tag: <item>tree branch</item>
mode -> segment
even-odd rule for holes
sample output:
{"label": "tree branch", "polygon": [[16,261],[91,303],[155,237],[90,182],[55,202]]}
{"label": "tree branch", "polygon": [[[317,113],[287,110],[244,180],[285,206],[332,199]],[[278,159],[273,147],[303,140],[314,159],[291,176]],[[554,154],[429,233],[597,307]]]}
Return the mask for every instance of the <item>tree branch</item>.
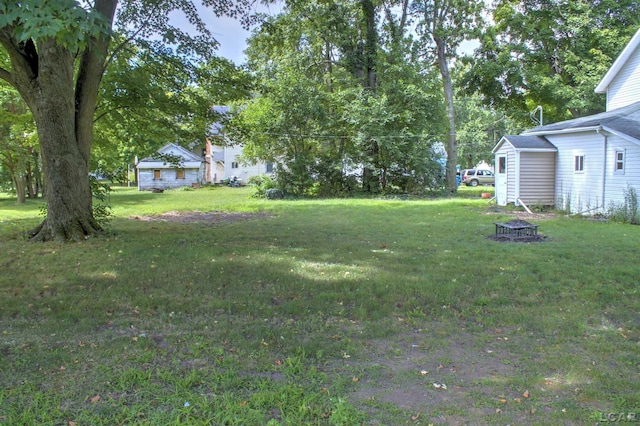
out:
{"label": "tree branch", "polygon": [[0,79],[2,79],[6,81],[8,83],[13,86],[14,85],[13,80],[13,76],[10,72],[5,69],[0,67]]}
{"label": "tree branch", "polygon": [[94,117],[93,123],[95,123],[97,122],[104,117],[114,111],[120,110],[123,109],[128,109],[132,107],[128,105],[122,105],[124,106],[120,106],[113,108],[109,109],[103,112],[95,118]]}

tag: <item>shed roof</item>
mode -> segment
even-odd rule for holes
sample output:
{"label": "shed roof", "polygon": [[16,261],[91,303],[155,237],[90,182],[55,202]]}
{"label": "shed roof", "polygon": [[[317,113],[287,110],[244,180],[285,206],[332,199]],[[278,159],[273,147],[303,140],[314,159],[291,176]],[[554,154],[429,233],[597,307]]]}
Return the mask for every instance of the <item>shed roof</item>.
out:
{"label": "shed roof", "polygon": [[[161,154],[174,153],[178,155],[188,162],[202,162],[203,158],[174,143],[169,143],[158,150],[157,152]],[[139,161],[139,163],[148,162],[158,162],[159,160],[153,158],[153,156],[149,156]]]}
{"label": "shed roof", "polygon": [[524,135],[539,135],[563,133],[568,133],[591,130],[605,130],[640,144],[640,101],[636,103],[609,111],[597,114],[533,128],[525,132]]}
{"label": "shed roof", "polygon": [[545,151],[543,152],[557,151],[557,148],[545,138],[541,136],[513,135],[505,135],[493,149],[494,154],[504,142],[508,143],[518,151]]}

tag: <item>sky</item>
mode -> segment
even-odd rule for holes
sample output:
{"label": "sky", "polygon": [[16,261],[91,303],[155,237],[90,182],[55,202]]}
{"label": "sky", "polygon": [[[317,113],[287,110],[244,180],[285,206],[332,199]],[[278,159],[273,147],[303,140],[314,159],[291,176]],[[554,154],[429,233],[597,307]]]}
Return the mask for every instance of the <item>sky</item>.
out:
{"label": "sky", "polygon": [[[246,63],[246,57],[243,51],[247,48],[246,40],[251,34],[250,30],[244,29],[238,20],[226,17],[216,17],[214,13],[209,8],[199,7],[200,16],[207,25],[208,28],[219,43],[217,55],[228,59],[239,65]],[[268,6],[257,4],[254,11],[260,13],[277,14],[282,8],[282,4],[273,4]],[[174,14],[171,18],[173,24],[183,29],[188,29],[190,25],[183,16]]]}
{"label": "sky", "polygon": [[[210,9],[204,8],[200,8],[200,16],[207,25],[213,35],[220,44],[217,51],[218,56],[226,58],[238,65],[245,63],[247,58],[243,52],[247,48],[246,40],[250,35],[250,31],[244,29],[238,20],[226,17],[219,18],[214,15]],[[268,6],[262,5],[256,5],[255,12],[274,14],[280,12],[283,6],[282,2]],[[471,53],[479,44],[477,40],[464,41],[460,47],[460,53]],[[174,22],[174,24],[184,29],[190,25],[183,17],[175,15],[171,18]]]}

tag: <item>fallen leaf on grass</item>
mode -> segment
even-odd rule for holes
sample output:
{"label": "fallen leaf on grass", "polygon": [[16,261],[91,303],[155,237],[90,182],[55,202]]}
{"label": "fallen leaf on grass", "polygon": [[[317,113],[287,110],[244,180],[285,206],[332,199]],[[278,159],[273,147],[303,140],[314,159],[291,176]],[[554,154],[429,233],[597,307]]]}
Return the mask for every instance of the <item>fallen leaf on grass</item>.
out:
{"label": "fallen leaf on grass", "polygon": [[523,394],[522,396],[525,398],[529,398],[530,397],[530,393],[527,389]]}
{"label": "fallen leaf on grass", "polygon": [[97,394],[96,395],[91,398],[90,397],[90,402],[93,403],[95,403],[99,401],[101,397],[99,396],[101,395]]}

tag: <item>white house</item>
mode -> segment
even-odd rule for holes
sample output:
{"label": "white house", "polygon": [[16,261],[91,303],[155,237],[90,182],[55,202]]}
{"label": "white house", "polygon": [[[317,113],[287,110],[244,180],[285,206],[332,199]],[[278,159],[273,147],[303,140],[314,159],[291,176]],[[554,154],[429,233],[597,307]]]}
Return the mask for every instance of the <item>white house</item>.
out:
{"label": "white house", "polygon": [[537,204],[552,205],[575,213],[588,214],[602,213],[612,206],[623,205],[625,192],[630,186],[640,192],[640,29],[634,36],[596,88],[596,92],[607,94],[607,112],[533,128],[518,136],[504,136],[493,149],[496,167],[496,201],[498,205],[515,204]]}
{"label": "white house", "polygon": [[[217,122],[212,127],[212,139],[207,141],[207,146],[205,152],[205,156],[208,169],[206,173],[208,182],[214,183],[218,183],[225,179],[236,177],[240,179],[245,184],[250,177],[266,174],[271,174],[273,171],[272,163],[265,163],[261,162],[253,164],[245,164],[240,161],[243,149],[242,144],[223,144],[218,142],[218,140],[222,141],[224,134],[222,122]],[[214,106],[213,110],[219,114],[224,115],[229,114],[230,110],[229,106]]]}
{"label": "white house", "polygon": [[155,155],[141,160],[137,165],[138,173],[138,188],[140,191],[145,190],[162,189],[161,190],[202,184],[204,181],[204,159],[184,148],[173,143],[169,143],[157,151],[159,155]]}

